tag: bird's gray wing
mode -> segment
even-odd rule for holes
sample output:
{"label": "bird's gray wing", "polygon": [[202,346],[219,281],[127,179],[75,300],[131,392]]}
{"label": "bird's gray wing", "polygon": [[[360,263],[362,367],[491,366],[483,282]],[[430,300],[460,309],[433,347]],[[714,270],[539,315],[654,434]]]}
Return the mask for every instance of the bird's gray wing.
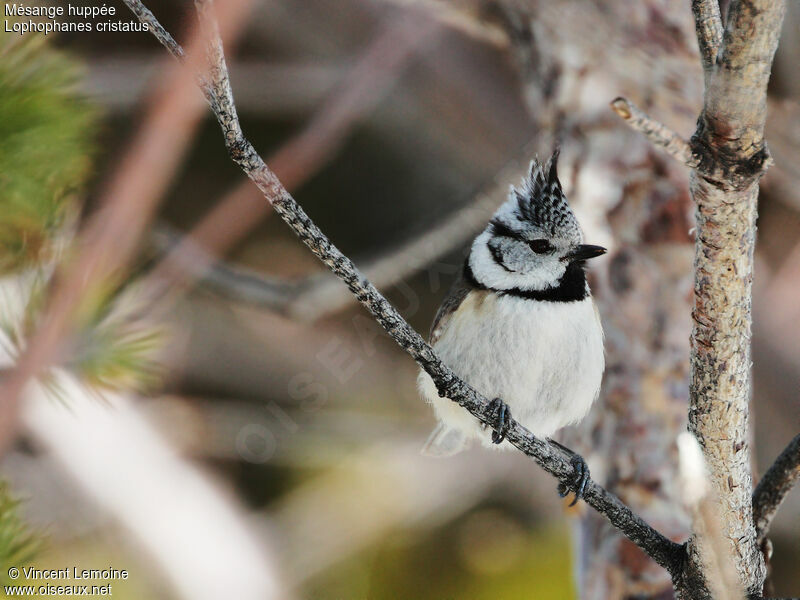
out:
{"label": "bird's gray wing", "polygon": [[436,314],[429,335],[429,343],[434,346],[441,336],[449,320],[453,314],[459,307],[467,296],[474,288],[461,276],[453,285],[447,295]]}

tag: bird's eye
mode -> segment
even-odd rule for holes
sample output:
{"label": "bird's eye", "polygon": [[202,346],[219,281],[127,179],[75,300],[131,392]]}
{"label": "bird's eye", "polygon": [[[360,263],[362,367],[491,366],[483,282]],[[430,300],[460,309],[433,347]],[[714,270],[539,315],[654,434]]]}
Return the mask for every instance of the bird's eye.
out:
{"label": "bird's eye", "polygon": [[546,253],[554,249],[550,242],[544,239],[536,239],[528,242],[529,247],[536,253],[541,254]]}

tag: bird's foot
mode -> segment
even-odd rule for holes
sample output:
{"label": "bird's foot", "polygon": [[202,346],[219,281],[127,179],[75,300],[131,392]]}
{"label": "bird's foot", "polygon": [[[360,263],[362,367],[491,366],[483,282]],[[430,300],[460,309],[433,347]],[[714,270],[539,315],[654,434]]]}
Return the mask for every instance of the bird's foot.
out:
{"label": "bird's foot", "polygon": [[494,444],[499,444],[503,442],[505,438],[511,416],[511,413],[508,405],[499,398],[495,398],[489,403],[489,407],[492,413],[496,416],[495,427],[492,433],[491,439]]}
{"label": "bird's foot", "polygon": [[548,441],[562,450],[570,457],[570,462],[574,470],[573,479],[570,486],[564,483],[559,483],[558,490],[559,496],[563,498],[567,496],[570,491],[574,491],[575,497],[569,506],[574,506],[584,496],[585,490],[590,478],[590,473],[588,465],[580,455],[563,445],[553,440],[548,438]]}

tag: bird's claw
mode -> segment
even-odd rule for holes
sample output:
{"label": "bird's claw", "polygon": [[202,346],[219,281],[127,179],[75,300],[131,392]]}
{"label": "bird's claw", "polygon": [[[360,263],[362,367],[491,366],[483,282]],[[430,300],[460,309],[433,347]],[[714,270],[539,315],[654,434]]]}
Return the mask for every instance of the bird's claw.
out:
{"label": "bird's claw", "polygon": [[494,398],[489,404],[489,408],[492,413],[496,415],[495,427],[492,432],[491,439],[494,444],[501,444],[505,439],[511,415],[508,405],[499,398]]}
{"label": "bird's claw", "polygon": [[[588,465],[581,456],[576,454],[571,457],[570,461],[574,471],[574,479],[571,486],[575,492],[575,496],[573,500],[569,505],[571,507],[577,504],[577,502],[583,498],[590,476]],[[563,483],[559,483],[559,494],[562,498],[567,496],[570,490],[568,486]]]}
{"label": "bird's claw", "polygon": [[575,495],[574,500],[568,505],[572,508],[579,500],[583,499],[586,488],[590,479],[590,473],[588,465],[582,457],[570,449],[553,440],[548,441],[557,446],[568,454],[570,458],[570,462],[574,470],[573,478],[569,485],[562,482],[558,484],[558,490],[559,496],[563,498],[567,496],[570,491],[574,491]]}

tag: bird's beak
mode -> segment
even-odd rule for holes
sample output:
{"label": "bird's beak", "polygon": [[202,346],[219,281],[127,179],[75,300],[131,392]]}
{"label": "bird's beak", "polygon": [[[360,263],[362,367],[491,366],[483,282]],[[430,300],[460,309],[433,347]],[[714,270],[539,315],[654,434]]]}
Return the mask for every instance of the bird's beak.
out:
{"label": "bird's beak", "polygon": [[606,248],[595,245],[579,245],[561,259],[572,262],[585,260],[603,255],[607,252]]}

